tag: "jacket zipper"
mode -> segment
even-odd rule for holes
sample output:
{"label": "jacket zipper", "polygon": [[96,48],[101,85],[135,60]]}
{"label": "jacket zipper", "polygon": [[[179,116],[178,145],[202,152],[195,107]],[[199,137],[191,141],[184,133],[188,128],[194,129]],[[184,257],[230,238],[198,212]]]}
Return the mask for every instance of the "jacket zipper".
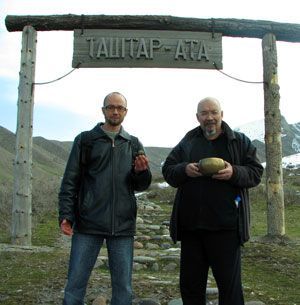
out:
{"label": "jacket zipper", "polygon": [[112,208],[111,223],[112,225],[111,230],[111,234],[114,235],[115,233],[115,216],[114,218],[115,210],[115,193],[116,195],[115,188],[114,170],[115,165],[114,154],[114,152],[115,142],[113,138],[112,141],[112,146],[111,150],[112,158]]}

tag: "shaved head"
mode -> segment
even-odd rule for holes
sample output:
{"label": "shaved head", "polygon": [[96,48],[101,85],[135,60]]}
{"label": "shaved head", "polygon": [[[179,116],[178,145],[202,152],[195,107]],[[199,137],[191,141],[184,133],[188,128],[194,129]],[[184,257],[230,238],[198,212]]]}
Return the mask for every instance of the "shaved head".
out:
{"label": "shaved head", "polygon": [[207,97],[203,99],[198,103],[197,111],[196,115],[202,129],[206,138],[212,140],[216,138],[222,133],[221,124],[222,124],[223,112],[221,109],[220,102],[215,98],[211,97]]}
{"label": "shaved head", "polygon": [[197,113],[200,113],[202,109],[204,104],[208,103],[212,103],[216,105],[219,111],[221,111],[221,106],[219,100],[213,97],[205,97],[204,99],[200,100],[199,104],[198,102]]}

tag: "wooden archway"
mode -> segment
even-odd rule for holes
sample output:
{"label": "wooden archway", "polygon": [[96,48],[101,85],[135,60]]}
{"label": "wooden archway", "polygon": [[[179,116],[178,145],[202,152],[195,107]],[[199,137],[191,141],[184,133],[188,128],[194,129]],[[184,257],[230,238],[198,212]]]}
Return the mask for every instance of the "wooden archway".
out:
{"label": "wooden archway", "polygon": [[12,243],[22,245],[31,245],[31,215],[32,185],[32,124],[34,97],[34,90],[37,31],[72,31],[76,29],[121,29],[211,32],[222,33],[223,36],[236,37],[258,38],[262,40],[264,96],[266,162],[266,180],[267,192],[266,197],[268,209],[268,230],[267,235],[271,237],[281,237],[285,234],[284,211],[284,201],[282,171],[281,117],[279,105],[280,99],[277,72],[277,59],[276,40],[290,42],[300,42],[300,24],[281,23],[268,21],[237,19],[203,19],[166,16],[140,16],[70,15],[28,16],[20,16],[8,15],[5,20],[7,31],[23,31],[18,101],[18,114],[16,138],[16,156],[14,164],[14,186],[12,220]]}

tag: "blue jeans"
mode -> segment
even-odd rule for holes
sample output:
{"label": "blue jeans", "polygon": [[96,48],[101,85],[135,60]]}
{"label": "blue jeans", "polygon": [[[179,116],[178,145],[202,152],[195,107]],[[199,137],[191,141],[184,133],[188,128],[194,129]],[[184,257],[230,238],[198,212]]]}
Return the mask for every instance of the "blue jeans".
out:
{"label": "blue jeans", "polygon": [[106,240],[111,278],[112,294],[111,305],[128,305],[132,304],[132,286],[131,282],[132,278],[133,250],[133,237],[129,236],[123,237],[105,237],[97,235],[74,233],[72,240],[67,285],[66,283],[63,305],[83,305],[88,281],[105,238]]}

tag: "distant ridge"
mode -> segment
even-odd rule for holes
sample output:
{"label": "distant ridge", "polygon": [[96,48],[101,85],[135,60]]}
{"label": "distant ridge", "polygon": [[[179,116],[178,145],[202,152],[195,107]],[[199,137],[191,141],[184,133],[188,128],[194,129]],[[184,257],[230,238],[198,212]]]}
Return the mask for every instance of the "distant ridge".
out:
{"label": "distant ridge", "polygon": [[[60,176],[63,174],[64,168],[72,145],[72,141],[65,141],[49,140],[39,136],[33,138],[33,158],[34,168],[55,173]],[[7,129],[0,126],[0,150],[1,154],[0,171],[0,181],[5,178],[11,180],[12,174],[12,163],[15,157],[15,134]],[[282,137],[283,157],[295,154],[300,152],[300,122],[295,124],[288,124],[284,117],[282,116],[281,124],[282,126]],[[264,120],[259,120],[235,128],[235,130],[245,133],[252,141],[257,148],[259,158],[263,163],[265,160],[264,132]],[[155,176],[161,176],[161,165],[172,148],[164,147],[145,147],[146,152],[149,157],[151,170]]]}
{"label": "distant ridge", "polygon": [[[39,136],[33,138],[33,159],[34,167],[45,171],[47,168],[58,175],[62,175],[72,145],[72,141],[65,141],[49,140]],[[7,178],[12,176],[12,163],[15,157],[15,134],[7,129],[0,126],[0,149],[2,162],[0,162],[0,182],[2,176]],[[295,124],[288,124],[283,115],[281,120],[282,130],[283,157],[295,154],[300,152],[300,122]],[[264,132],[264,120],[259,120],[235,128],[235,130],[245,133],[252,141],[257,148],[259,158],[263,163],[265,160]],[[172,148],[165,147],[145,147],[146,152],[149,157],[151,169],[154,175],[161,175],[161,165]]]}

